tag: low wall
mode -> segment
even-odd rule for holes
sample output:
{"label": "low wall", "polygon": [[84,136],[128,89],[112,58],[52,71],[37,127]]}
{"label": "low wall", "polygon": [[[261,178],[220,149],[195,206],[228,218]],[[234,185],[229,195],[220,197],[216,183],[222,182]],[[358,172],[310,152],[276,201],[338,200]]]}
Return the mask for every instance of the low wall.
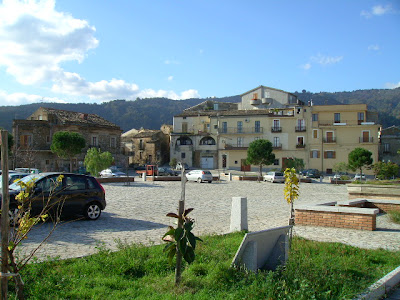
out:
{"label": "low wall", "polygon": [[[242,176],[234,175],[236,176],[232,176],[233,181],[234,180],[243,181],[257,181],[258,179],[258,177],[256,176]],[[261,176],[260,181],[263,181],[263,179]]]}
{"label": "low wall", "polygon": [[134,177],[112,177],[106,178],[100,177],[96,177],[97,181],[100,183],[108,183],[125,182],[134,182]]}
{"label": "low wall", "polygon": [[346,228],[372,231],[376,229],[376,216],[379,210],[370,208],[343,207],[319,205],[311,206],[300,207],[295,209],[295,225],[308,225],[330,227]]}
{"label": "low wall", "polygon": [[347,184],[347,188],[350,199],[358,198],[381,199],[393,199],[400,200],[400,186],[396,185],[382,185],[360,184]]}
{"label": "low wall", "polygon": [[346,201],[338,203],[337,205],[340,206],[354,207],[365,208],[378,208],[380,213],[386,213],[390,211],[400,211],[400,201],[396,200],[386,199],[356,199],[354,200]]}

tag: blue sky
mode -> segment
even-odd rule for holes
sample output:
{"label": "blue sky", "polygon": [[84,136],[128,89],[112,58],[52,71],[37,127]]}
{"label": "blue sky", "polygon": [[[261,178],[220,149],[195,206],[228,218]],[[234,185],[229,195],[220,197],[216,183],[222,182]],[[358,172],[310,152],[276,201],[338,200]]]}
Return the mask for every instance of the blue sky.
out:
{"label": "blue sky", "polygon": [[82,102],[99,103],[116,99],[134,100],[138,97],[166,97],[179,100],[194,97],[230,96],[241,94],[261,84],[291,92],[305,90],[313,92],[329,92],[400,87],[400,1],[339,0],[333,1],[250,1],[218,0],[179,1],[89,0],[27,1],[3,0],[0,5],[0,105],[18,105],[39,102]]}

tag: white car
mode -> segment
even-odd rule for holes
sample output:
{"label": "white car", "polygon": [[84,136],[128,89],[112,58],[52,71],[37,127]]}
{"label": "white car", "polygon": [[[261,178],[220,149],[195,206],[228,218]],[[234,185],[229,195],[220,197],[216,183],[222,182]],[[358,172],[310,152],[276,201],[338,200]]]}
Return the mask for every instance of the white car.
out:
{"label": "white car", "polygon": [[366,178],[364,174],[363,174],[360,176],[361,175],[357,173],[356,175],[355,173],[354,180],[366,180]]}
{"label": "white car", "polygon": [[213,177],[210,171],[206,170],[192,170],[186,174],[186,177],[188,181],[196,181],[200,183],[204,181],[206,181],[209,183],[211,183],[213,179]]}
{"label": "white car", "polygon": [[285,178],[283,173],[281,172],[277,172],[271,171],[273,172],[268,172],[267,174],[263,176],[264,181],[277,182],[283,183],[285,182]]}
{"label": "white car", "polygon": [[122,177],[127,175],[123,172],[113,169],[105,169],[100,172],[100,176],[103,177]]}

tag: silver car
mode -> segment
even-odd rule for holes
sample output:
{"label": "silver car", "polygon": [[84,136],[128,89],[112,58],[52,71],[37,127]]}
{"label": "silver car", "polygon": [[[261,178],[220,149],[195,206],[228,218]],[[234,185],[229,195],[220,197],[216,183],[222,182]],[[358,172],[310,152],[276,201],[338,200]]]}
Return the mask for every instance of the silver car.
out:
{"label": "silver car", "polygon": [[206,181],[209,183],[211,183],[213,179],[211,172],[207,170],[192,170],[186,174],[186,177],[188,181],[196,181],[200,183],[204,181]]}
{"label": "silver car", "polygon": [[285,178],[283,173],[281,172],[275,172],[271,171],[273,172],[269,172],[263,177],[264,181],[277,182],[283,183],[285,182]]}

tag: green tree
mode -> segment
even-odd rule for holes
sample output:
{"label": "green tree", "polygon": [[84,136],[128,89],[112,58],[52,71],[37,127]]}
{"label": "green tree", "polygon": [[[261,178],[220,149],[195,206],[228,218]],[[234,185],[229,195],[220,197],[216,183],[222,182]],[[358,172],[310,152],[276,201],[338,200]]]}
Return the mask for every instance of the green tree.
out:
{"label": "green tree", "polygon": [[98,176],[100,171],[107,168],[111,165],[114,160],[110,152],[100,152],[102,151],[96,148],[91,148],[87,150],[87,154],[85,155],[84,164],[86,168],[90,173],[90,174],[94,176]]}
{"label": "green tree", "polygon": [[259,165],[259,173],[258,182],[262,176],[262,165],[269,165],[273,163],[275,159],[275,155],[272,153],[273,149],[272,144],[269,140],[263,139],[259,139],[250,143],[247,153],[246,164]]}
{"label": "green tree", "polygon": [[383,179],[390,179],[397,176],[398,175],[399,167],[398,165],[392,162],[383,162],[379,161],[373,165],[374,172],[377,178],[382,180]]}
{"label": "green tree", "polygon": [[173,158],[171,159],[169,164],[172,169],[175,169],[176,168],[177,160],[176,158]]}
{"label": "green tree", "polygon": [[296,171],[297,172],[298,172],[304,169],[304,163],[303,159],[295,158],[291,158],[286,160],[286,167],[290,169],[294,168]]}
{"label": "green tree", "polygon": [[359,170],[361,176],[362,173],[363,175],[362,168],[365,167],[372,165],[373,161],[372,156],[372,152],[363,148],[356,148],[348,154],[348,164],[349,168],[353,171]]}
{"label": "green tree", "polygon": [[69,159],[70,163],[70,172],[72,172],[72,158],[78,154],[82,151],[86,144],[84,137],[80,133],[63,131],[58,131],[53,136],[53,140],[51,146],[51,151],[56,154],[59,158]]}

